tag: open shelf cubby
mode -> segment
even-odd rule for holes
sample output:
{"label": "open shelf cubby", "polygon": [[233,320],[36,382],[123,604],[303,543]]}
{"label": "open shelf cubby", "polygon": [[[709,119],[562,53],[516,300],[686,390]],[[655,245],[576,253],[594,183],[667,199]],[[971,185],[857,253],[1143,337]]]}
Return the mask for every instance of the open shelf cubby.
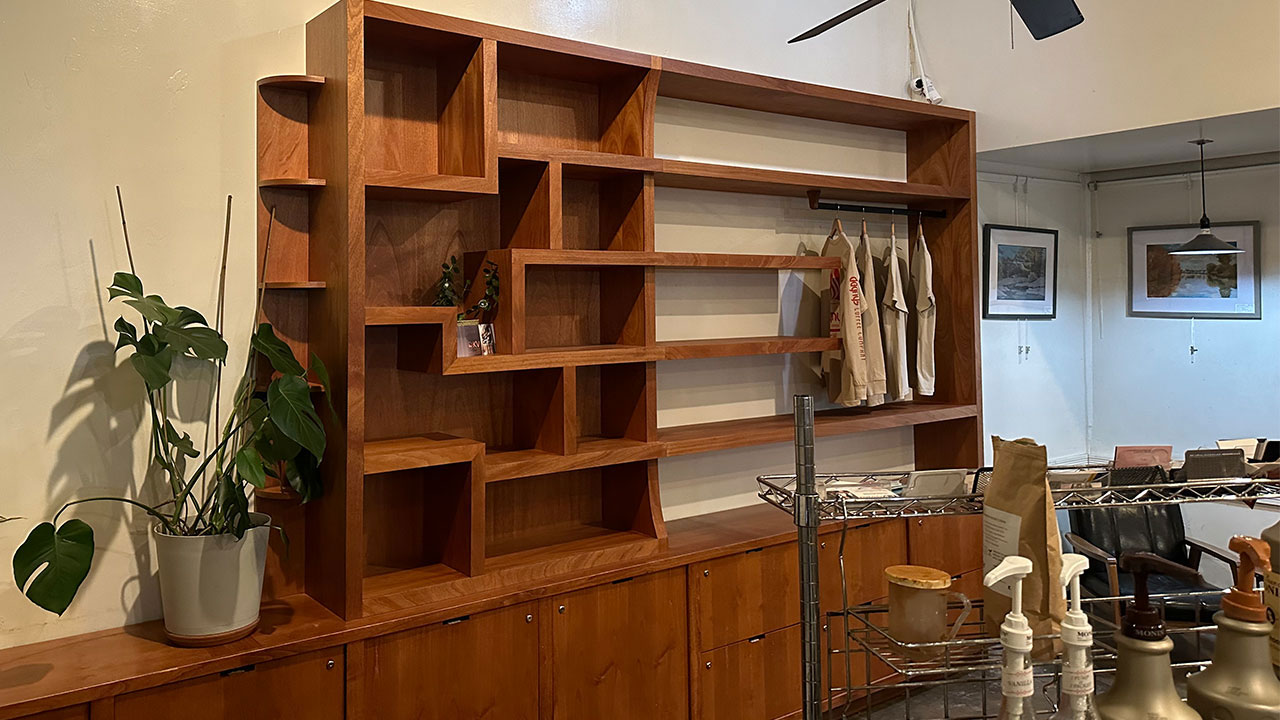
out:
{"label": "open shelf cubby", "polygon": [[492,139],[485,130],[485,114],[490,111],[486,93],[486,73],[492,65],[485,55],[493,50],[478,37],[368,18],[365,24],[365,164],[367,181],[371,186],[417,190],[493,192]]}
{"label": "open shelf cubby", "polygon": [[652,179],[646,173],[569,164],[563,164],[562,204],[563,248],[573,250],[615,250],[644,251],[653,249],[646,210],[653,204]]}
{"label": "open shelf cubby", "polygon": [[478,571],[478,564],[473,564],[473,495],[479,492],[470,462],[404,470],[365,476],[363,487],[363,501],[365,517],[365,577],[392,572],[441,565],[465,575]]}
{"label": "open shelf cubby", "polygon": [[646,154],[645,93],[650,68],[557,52],[513,43],[498,43],[498,141],[523,147],[551,150],[575,150],[639,156]]}
{"label": "open shelf cubby", "polygon": [[650,391],[656,369],[654,363],[629,363],[625,364],[579,366],[576,371],[576,447],[580,450],[600,445],[600,440],[623,440],[642,443],[655,441],[656,399]]}
{"label": "open shelf cubby", "polygon": [[527,477],[486,484],[485,490],[485,546],[486,566],[493,569],[536,561],[542,553],[608,551],[630,546],[656,544],[659,534],[665,537],[665,528],[649,506],[653,461],[648,461]]}
{"label": "open shelf cubby", "polygon": [[570,347],[617,345],[643,346],[652,335],[653,320],[652,295],[648,293],[650,269],[641,267],[606,267],[539,265],[525,268],[524,330],[526,347],[531,350]]}

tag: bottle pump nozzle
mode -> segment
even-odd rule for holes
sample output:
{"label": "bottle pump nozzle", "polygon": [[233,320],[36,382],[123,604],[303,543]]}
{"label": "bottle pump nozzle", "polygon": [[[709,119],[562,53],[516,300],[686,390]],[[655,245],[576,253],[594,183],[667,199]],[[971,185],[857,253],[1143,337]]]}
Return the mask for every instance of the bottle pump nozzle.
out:
{"label": "bottle pump nozzle", "polygon": [[1011,555],[1007,557],[984,577],[984,584],[988,587],[993,587],[1002,581],[1011,580],[1012,589],[1011,608],[1001,627],[1002,642],[1007,639],[1016,644],[1005,646],[1021,650],[1030,650],[1032,638],[1030,626],[1022,610],[1022,581],[1033,569],[1032,561],[1022,556]]}
{"label": "bottle pump nozzle", "polygon": [[1123,626],[1123,635],[1140,640],[1157,641],[1166,638],[1165,625],[1159,611],[1150,605],[1147,577],[1151,572],[1200,582],[1204,582],[1197,571],[1154,554],[1146,552],[1132,552],[1121,555],[1118,562],[1120,570],[1131,573],[1134,577],[1135,597],[1127,605]]}
{"label": "bottle pump nozzle", "polygon": [[1270,547],[1261,539],[1243,536],[1235,536],[1230,540],[1229,549],[1240,555],[1235,585],[1226,591],[1222,600],[1222,610],[1229,618],[1249,622],[1268,622],[1267,613],[1261,598],[1255,588],[1255,575],[1257,571],[1267,572],[1271,570],[1270,555]]}
{"label": "bottle pump nozzle", "polygon": [[1078,614],[1083,617],[1081,598],[1080,577],[1089,566],[1089,561],[1086,556],[1078,554],[1063,554],[1062,561],[1061,582],[1067,592],[1067,596],[1070,603],[1069,612]]}

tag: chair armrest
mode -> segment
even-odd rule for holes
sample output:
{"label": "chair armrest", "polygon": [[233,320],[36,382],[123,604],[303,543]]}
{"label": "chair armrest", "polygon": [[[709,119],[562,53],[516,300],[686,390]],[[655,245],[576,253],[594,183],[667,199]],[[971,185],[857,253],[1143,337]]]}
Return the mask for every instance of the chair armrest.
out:
{"label": "chair armrest", "polygon": [[1118,563],[1116,558],[1100,548],[1094,545],[1075,533],[1067,532],[1063,536],[1076,552],[1097,561],[1103,562],[1110,566],[1114,566]]}
{"label": "chair armrest", "polygon": [[1234,577],[1238,571],[1238,558],[1237,554],[1192,537],[1185,537],[1184,542],[1188,548],[1188,558],[1192,567],[1198,571],[1202,555],[1208,555],[1222,561],[1231,568]]}

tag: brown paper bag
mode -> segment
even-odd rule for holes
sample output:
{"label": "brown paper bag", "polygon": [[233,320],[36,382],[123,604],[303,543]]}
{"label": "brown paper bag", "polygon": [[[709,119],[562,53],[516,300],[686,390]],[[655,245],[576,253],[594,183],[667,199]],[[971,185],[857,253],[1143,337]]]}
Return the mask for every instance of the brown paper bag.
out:
{"label": "brown paper bag", "polygon": [[[1007,555],[1020,555],[1033,561],[1033,572],[1023,580],[1023,610],[1036,636],[1058,633],[1066,612],[1066,602],[1059,583],[1062,563],[1059,530],[1047,479],[1047,451],[1030,439],[1008,441],[993,437],[995,459],[993,472],[984,496],[983,548],[984,573],[992,571]],[[984,613],[987,633],[998,637],[1000,624],[1011,607],[1010,586],[1003,585],[996,588],[984,588]],[[1034,655],[1042,659],[1054,652],[1056,643],[1036,642]]]}

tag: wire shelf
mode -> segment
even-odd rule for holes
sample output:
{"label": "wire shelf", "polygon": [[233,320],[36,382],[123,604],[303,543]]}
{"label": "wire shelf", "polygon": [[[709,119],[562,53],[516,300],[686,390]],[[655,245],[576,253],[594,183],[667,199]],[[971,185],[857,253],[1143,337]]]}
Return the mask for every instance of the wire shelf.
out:
{"label": "wire shelf", "polygon": [[[1060,509],[1096,509],[1138,505],[1153,506],[1208,502],[1280,499],[1280,480],[1240,478],[1170,482],[1161,468],[1146,469],[1145,478],[1159,481],[1145,482],[1129,468],[1117,471],[1102,467],[1051,467],[1049,473],[1091,475],[1091,479],[1051,487],[1055,508]],[[963,495],[910,497],[897,494],[883,497],[859,497],[847,489],[828,490],[811,505],[819,521],[830,521],[982,514],[983,494],[990,469],[971,471],[969,487],[979,491]],[[795,475],[762,475],[757,478],[759,498],[793,515],[796,510]],[[861,484],[881,490],[901,484],[906,475],[902,473],[882,474],[815,474],[821,486],[837,483],[846,486]]]}

